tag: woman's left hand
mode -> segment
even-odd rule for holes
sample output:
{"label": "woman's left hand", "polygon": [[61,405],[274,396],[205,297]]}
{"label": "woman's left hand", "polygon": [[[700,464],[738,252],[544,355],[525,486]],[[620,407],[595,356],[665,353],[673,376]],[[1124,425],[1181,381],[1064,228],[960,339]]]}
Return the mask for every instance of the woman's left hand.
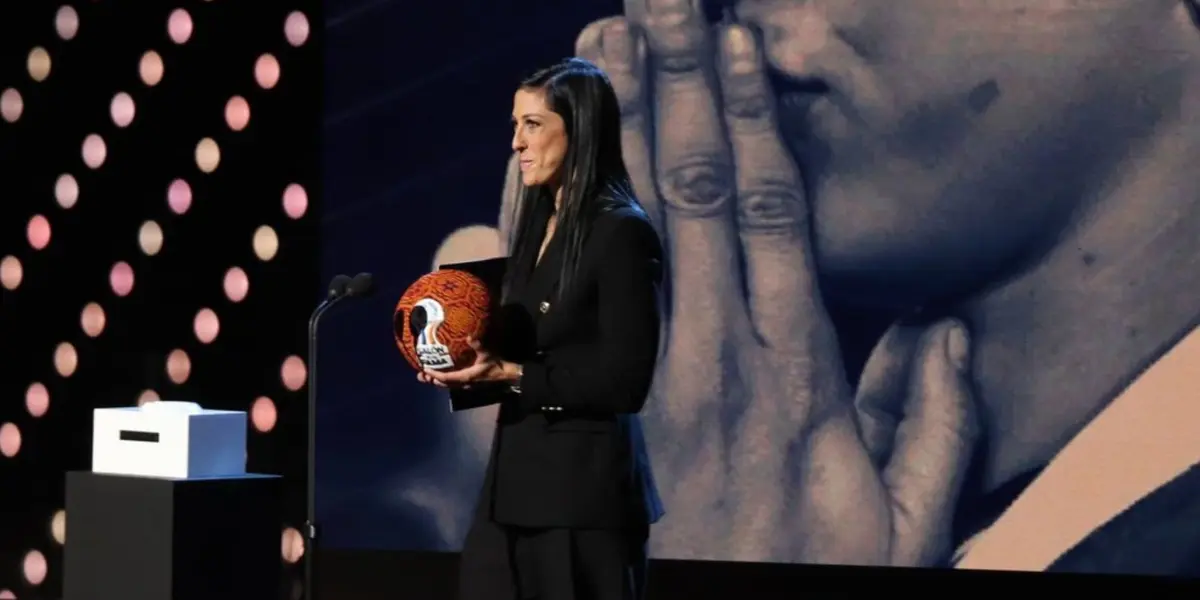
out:
{"label": "woman's left hand", "polygon": [[516,364],[502,360],[483,348],[479,341],[469,337],[468,343],[475,352],[475,360],[473,364],[467,367],[452,371],[440,371],[425,369],[417,376],[418,380],[424,383],[429,383],[439,387],[468,389],[472,384],[515,382],[519,377],[519,370]]}

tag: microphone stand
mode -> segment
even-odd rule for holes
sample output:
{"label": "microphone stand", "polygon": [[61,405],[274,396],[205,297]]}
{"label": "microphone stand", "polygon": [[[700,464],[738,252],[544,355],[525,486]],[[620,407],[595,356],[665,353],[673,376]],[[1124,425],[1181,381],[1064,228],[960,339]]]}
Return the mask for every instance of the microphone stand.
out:
{"label": "microphone stand", "polygon": [[316,449],[317,351],[317,333],[319,320],[324,314],[346,296],[344,291],[340,292],[331,290],[330,295],[317,306],[310,318],[308,328],[308,406],[306,506],[306,520],[304,526],[305,547],[304,558],[304,599],[315,600],[314,578],[317,530],[315,522],[316,476]]}

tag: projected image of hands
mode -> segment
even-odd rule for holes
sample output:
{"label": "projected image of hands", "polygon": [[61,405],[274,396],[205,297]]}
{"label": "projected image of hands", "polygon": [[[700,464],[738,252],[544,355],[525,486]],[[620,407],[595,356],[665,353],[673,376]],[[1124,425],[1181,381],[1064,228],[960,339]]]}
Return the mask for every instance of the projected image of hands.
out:
{"label": "projected image of hands", "polygon": [[[1200,487],[1195,468],[1200,448],[1186,448],[1169,461],[1150,440],[1162,438],[1186,410],[1140,388],[1134,378],[1143,371],[1169,374],[1198,318],[1200,199],[1189,184],[1200,156],[1200,43],[1185,0],[1062,3],[973,0],[741,0],[716,25],[699,4],[682,0],[628,0],[623,14],[594,21],[579,34],[575,53],[598,64],[609,75],[623,107],[623,151],[639,197],[657,226],[670,259],[664,341],[654,388],[643,415],[655,474],[668,513],[652,530],[651,555],[664,558],[942,567],[1017,530],[1026,545],[991,551],[982,566],[1068,570],[1081,552],[1119,570],[1148,572],[1103,533],[1148,498]],[[1116,443],[1142,463],[1173,464],[1147,480],[1095,463]],[[1062,502],[1083,480],[1096,487],[1096,509],[1075,508],[1072,534],[1043,535],[1063,522]],[[840,307],[887,317],[852,365],[846,343],[869,326],[834,316]],[[1117,404],[1150,420],[1127,423],[1120,439],[1101,435]],[[500,215],[510,214],[516,165],[510,164]],[[1172,541],[1181,552],[1200,543],[1191,538]]]}

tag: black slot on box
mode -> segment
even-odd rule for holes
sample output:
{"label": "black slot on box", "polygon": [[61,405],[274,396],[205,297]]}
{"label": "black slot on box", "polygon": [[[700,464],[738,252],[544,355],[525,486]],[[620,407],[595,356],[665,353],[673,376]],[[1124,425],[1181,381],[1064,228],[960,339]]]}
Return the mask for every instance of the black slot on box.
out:
{"label": "black slot on box", "polygon": [[67,473],[66,506],[69,526],[64,554],[64,600],[243,600],[266,600],[279,596],[281,577],[282,488],[279,476],[249,474],[243,476],[179,480],[79,472]]}

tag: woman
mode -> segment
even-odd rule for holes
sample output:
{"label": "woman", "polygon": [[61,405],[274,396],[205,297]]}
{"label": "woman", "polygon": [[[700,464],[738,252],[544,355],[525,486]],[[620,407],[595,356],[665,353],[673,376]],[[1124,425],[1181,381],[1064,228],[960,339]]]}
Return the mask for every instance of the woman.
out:
{"label": "woman", "polygon": [[452,394],[486,394],[500,406],[497,429],[475,521],[464,543],[460,573],[460,599],[631,600],[643,596],[648,529],[663,513],[653,481],[638,417],[649,391],[658,352],[660,322],[658,292],[662,276],[661,249],[656,232],[634,196],[621,151],[619,106],[608,79],[595,65],[580,59],[569,59],[526,78],[514,95],[512,147],[521,164],[521,193],[502,294],[504,307],[496,343],[473,343],[478,354],[474,365],[455,372],[424,372],[420,380],[453,389]]}

